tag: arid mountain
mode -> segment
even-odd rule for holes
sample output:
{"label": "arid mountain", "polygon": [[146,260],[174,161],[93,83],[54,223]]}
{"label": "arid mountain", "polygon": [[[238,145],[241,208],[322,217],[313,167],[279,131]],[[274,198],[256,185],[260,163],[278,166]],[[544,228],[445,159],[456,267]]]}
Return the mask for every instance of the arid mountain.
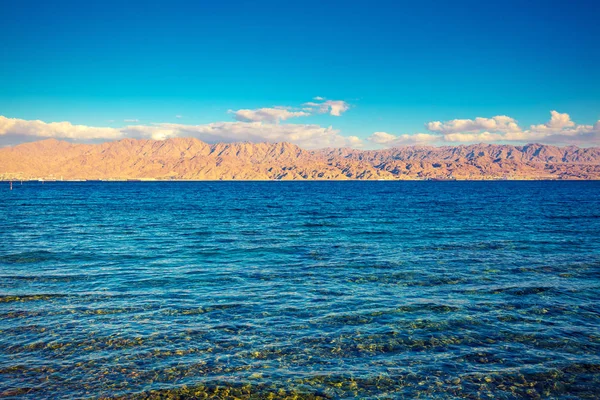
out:
{"label": "arid mountain", "polygon": [[288,143],[237,143],[209,145],[194,138],[176,138],[163,141],[129,139],[93,145],[72,143],[51,139],[0,149],[0,179],[94,179],[114,180],[137,179],[225,180],[322,179],[507,179],[600,179],[600,148],[559,147],[537,144],[521,146],[484,144],[438,147],[405,147],[382,150],[364,151],[349,149],[329,149],[309,151]]}

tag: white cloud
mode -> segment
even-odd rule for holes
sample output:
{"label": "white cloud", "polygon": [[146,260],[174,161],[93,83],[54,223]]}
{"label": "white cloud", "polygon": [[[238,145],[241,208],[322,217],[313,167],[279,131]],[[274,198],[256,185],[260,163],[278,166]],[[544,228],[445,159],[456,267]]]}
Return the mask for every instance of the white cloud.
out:
{"label": "white cloud", "polygon": [[130,136],[137,137],[149,137],[160,140],[172,137],[195,137],[208,143],[249,141],[250,142],[290,142],[308,149],[328,147],[360,147],[362,141],[356,136],[347,137],[340,135],[339,131],[330,127],[325,128],[318,125],[304,124],[272,124],[260,122],[218,122],[203,125],[159,124],[127,127],[122,130]]}
{"label": "white cloud", "polygon": [[379,144],[389,144],[393,142],[397,139],[397,136],[384,132],[374,132],[369,138],[368,140],[374,143]]}
{"label": "white cloud", "polygon": [[[346,102],[342,100],[327,100],[320,102],[309,102],[302,104],[310,109],[314,109],[321,114],[328,113],[333,116],[339,116],[350,108],[350,105]],[[315,97],[314,100],[325,100],[319,97]]]}
{"label": "white cloud", "polygon": [[260,122],[275,123],[296,117],[304,117],[312,115],[314,113],[326,114],[327,113],[333,116],[341,116],[345,111],[349,110],[350,106],[347,102],[340,100],[327,100],[322,97],[318,96],[313,98],[314,101],[304,103],[301,110],[286,106],[277,106],[269,108],[231,110],[228,112],[234,114],[234,119],[241,122]]}
{"label": "white cloud", "polygon": [[531,128],[532,131],[554,131],[552,132],[558,131],[575,126],[575,124],[570,118],[569,114],[564,113],[560,113],[556,111],[551,111],[551,119],[547,123],[539,125],[532,125]]}
{"label": "white cloud", "polygon": [[496,116],[491,118],[484,118],[478,117],[473,120],[469,119],[456,119],[445,122],[436,121],[426,124],[427,129],[433,132],[438,132],[444,134],[464,132],[474,132],[484,130],[500,132],[512,132],[520,130],[516,120],[507,116]]}
{"label": "white cloud", "polygon": [[350,108],[348,104],[349,103],[347,103],[343,101],[333,101],[329,100],[324,103],[323,104],[327,106],[328,109],[330,114],[334,116],[341,116],[342,113],[346,111]]}
{"label": "white cloud", "polygon": [[453,133],[442,136],[443,140],[447,142],[489,142],[506,140],[504,135],[496,133],[484,132],[479,133]]}
{"label": "white cloud", "polygon": [[101,139],[119,139],[123,138],[123,134],[119,129],[104,127],[91,127],[83,125],[74,125],[69,122],[54,122],[48,123],[38,120],[25,120],[0,116],[0,135],[9,135],[32,136],[44,138],[57,138],[86,140]]}
{"label": "white cloud", "polygon": [[[131,125],[120,128],[103,128],[80,125],[73,125],[68,122],[48,123],[41,121],[30,121],[0,117],[0,135],[40,137],[50,137],[77,140],[105,140],[127,138],[149,138],[160,140],[182,136],[192,136],[211,143],[239,141],[264,142],[285,141],[297,144],[307,148],[338,147],[362,147],[362,140],[355,136],[344,137],[335,129],[312,124],[282,124],[281,122],[296,117],[306,117],[315,112],[328,113],[338,117],[350,107],[343,101],[326,100],[320,97],[314,97],[320,103],[314,103],[300,110],[289,106],[276,106],[268,108],[229,110],[237,122],[218,122],[201,125],[192,125],[161,123],[145,125]],[[126,119],[123,121],[137,123],[139,119]],[[176,116],[179,120],[181,115]]]}
{"label": "white cloud", "polygon": [[594,125],[579,125],[572,121],[569,114],[551,111],[551,119],[544,124],[534,125],[524,131],[513,118],[506,116],[496,116],[491,118],[457,119],[444,122],[434,121],[425,125],[433,134],[420,133],[416,134],[393,135],[385,132],[375,132],[367,140],[372,143],[388,147],[415,144],[450,144],[488,142],[543,142],[549,144],[567,145],[571,144],[586,145],[600,145],[600,120]]}
{"label": "white cloud", "polygon": [[175,115],[175,118],[180,119],[184,117],[181,115]]}
{"label": "white cloud", "polygon": [[355,136],[342,136],[339,131],[331,127],[324,127],[312,124],[274,124],[259,122],[218,122],[200,125],[193,125],[162,123],[147,125],[132,125],[121,128],[106,128],[81,125],[73,125],[68,122],[48,123],[41,121],[32,121],[8,118],[0,116],[0,136],[7,135],[30,137],[67,139],[84,141],[89,140],[113,140],[127,138],[149,138],[157,140],[162,140],[174,137],[195,137],[208,143],[248,141],[253,142],[288,142],[297,144],[304,148],[310,149],[328,147],[358,147],[362,146],[362,140]]}
{"label": "white cloud", "polygon": [[385,147],[391,147],[413,145],[430,145],[435,143],[441,139],[441,135],[436,135],[424,133],[410,134],[395,135],[384,132],[374,132],[367,140],[372,143],[382,145]]}
{"label": "white cloud", "polygon": [[236,111],[230,110],[228,111],[234,114],[234,118],[238,121],[249,122],[277,122],[289,119],[289,118],[298,117],[309,116],[310,114],[304,111],[289,111],[289,108],[285,107],[276,107],[272,108],[248,109],[241,109]]}
{"label": "white cloud", "polygon": [[[149,138],[162,140],[173,137],[195,137],[208,143],[249,141],[254,142],[291,142],[308,149],[328,147],[362,147],[363,141],[355,136],[344,136],[336,129],[313,124],[291,124],[277,123],[288,117],[286,113],[309,113],[277,107],[265,110],[276,110],[276,116],[267,112],[271,116],[263,121],[242,121],[220,122],[198,125],[190,125],[170,123],[158,123],[147,125],[131,125],[120,128],[96,127],[81,125],[74,125],[69,122],[47,122],[36,120],[25,120],[0,116],[0,136],[16,138],[22,137],[67,139],[76,141],[111,140],[126,138]],[[411,145],[436,145],[487,142],[503,142],[518,143],[537,142],[564,145],[600,145],[600,120],[593,125],[577,124],[571,120],[569,115],[552,111],[550,120],[543,124],[531,125],[529,129],[515,128],[511,123],[516,123],[513,118],[502,116],[469,120],[455,120],[444,122],[437,121],[427,124],[431,129],[431,133],[404,134],[396,135],[385,132],[375,132],[366,140],[372,144],[384,147]],[[260,109],[249,115],[259,115]],[[464,130],[456,131],[460,125]],[[485,127],[494,127],[494,129],[482,129]]]}

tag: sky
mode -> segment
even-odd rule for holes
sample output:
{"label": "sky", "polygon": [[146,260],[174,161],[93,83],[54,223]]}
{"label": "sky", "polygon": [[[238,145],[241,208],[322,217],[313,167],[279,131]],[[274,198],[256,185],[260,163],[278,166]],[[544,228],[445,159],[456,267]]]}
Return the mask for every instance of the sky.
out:
{"label": "sky", "polygon": [[0,0],[0,147],[51,137],[78,142],[97,142],[127,138],[163,139],[180,136],[193,136],[210,143],[240,141],[288,141],[306,148],[338,147],[381,148],[407,145],[452,145],[474,143],[544,143],[561,145],[600,146],[600,1],[590,1],[339,1],[335,0],[291,2],[273,1],[58,1]]}

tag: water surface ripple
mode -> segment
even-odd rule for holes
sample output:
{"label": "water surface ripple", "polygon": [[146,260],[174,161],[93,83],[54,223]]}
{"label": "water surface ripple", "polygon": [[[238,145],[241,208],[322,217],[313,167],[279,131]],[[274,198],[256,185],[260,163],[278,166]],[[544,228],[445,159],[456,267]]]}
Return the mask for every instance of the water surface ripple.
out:
{"label": "water surface ripple", "polygon": [[131,182],[23,183],[10,192],[6,182],[0,190],[0,398],[163,398],[389,398],[408,397],[447,398],[594,398],[600,390],[600,182]]}

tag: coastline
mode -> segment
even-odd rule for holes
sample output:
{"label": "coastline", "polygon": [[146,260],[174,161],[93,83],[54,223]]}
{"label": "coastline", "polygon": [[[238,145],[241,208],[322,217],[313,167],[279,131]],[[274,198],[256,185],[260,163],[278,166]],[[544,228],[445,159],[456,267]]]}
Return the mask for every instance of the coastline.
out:
{"label": "coastline", "polygon": [[484,177],[479,179],[434,179],[430,178],[416,179],[318,179],[143,179],[65,179],[61,180],[47,179],[14,179],[6,178],[0,179],[0,182],[17,182],[21,181],[30,183],[35,182],[55,183],[56,182],[68,182],[72,183],[77,182],[85,182],[89,183],[100,182],[140,183],[141,182],[234,182],[515,182],[546,181],[588,181],[592,182],[596,181],[600,181],[600,178],[596,179],[585,179],[573,177],[559,178],[561,177],[548,177],[544,178],[538,177],[533,177],[529,178],[523,177],[513,179],[493,178]]}

